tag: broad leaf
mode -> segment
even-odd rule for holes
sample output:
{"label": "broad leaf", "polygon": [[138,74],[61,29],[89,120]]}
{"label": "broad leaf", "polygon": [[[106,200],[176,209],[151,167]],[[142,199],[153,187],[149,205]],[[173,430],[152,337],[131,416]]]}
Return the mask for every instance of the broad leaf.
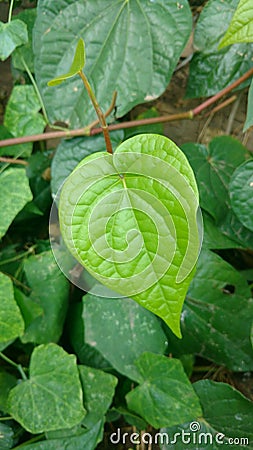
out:
{"label": "broad leaf", "polygon": [[[14,86],[10,97],[7,104],[4,119],[4,126],[10,131],[14,137],[19,137],[27,135],[32,135],[43,132],[45,125],[45,121],[43,117],[39,112],[41,106],[36,93],[32,85],[21,85],[19,86]],[[32,150],[32,143],[28,143],[19,145],[19,154],[23,156],[29,156]]]}
{"label": "broad leaf", "polygon": [[85,62],[85,50],[84,41],[81,39],[79,39],[76,48],[73,61],[70,68],[69,72],[68,72],[53,79],[48,82],[48,86],[53,86],[61,84],[64,81],[78,74],[84,68]]}
{"label": "broad leaf", "polygon": [[14,432],[11,427],[0,422],[0,428],[1,450],[8,450],[12,448],[13,448],[14,440]]}
{"label": "broad leaf", "polygon": [[82,391],[77,368],[75,356],[67,354],[63,349],[55,344],[37,346],[32,353],[30,365],[30,378],[18,385],[10,391],[8,402],[9,404],[8,409],[13,418],[17,421],[28,431],[34,434],[50,430],[56,430],[60,428],[70,428],[79,423],[85,415],[85,411],[82,405]]}
{"label": "broad leaf", "polygon": [[182,145],[182,149],[186,155],[194,171],[196,177],[200,195],[200,204],[215,220],[218,224],[224,217],[225,212],[229,205],[229,193],[228,193],[230,178],[237,166],[244,162],[248,154],[247,149],[237,140],[229,136],[221,136],[213,139],[207,147],[201,144],[195,144],[191,143]]}
{"label": "broad leaf", "polygon": [[[7,415],[7,402],[9,391],[17,384],[17,380],[14,376],[2,369],[0,369],[0,411],[1,411]],[[0,431],[0,435],[1,437],[1,433]]]}
{"label": "broad leaf", "polygon": [[181,324],[183,339],[179,341],[169,331],[168,336],[175,354],[196,353],[217,363],[236,371],[245,371],[253,369],[253,353],[250,341],[250,332],[252,320],[253,306],[250,289],[245,278],[236,270],[217,255],[209,251],[202,251],[199,259],[196,273],[188,292],[181,318]]}
{"label": "broad leaf", "polygon": [[199,416],[202,414],[201,408],[197,397],[188,378],[184,372],[182,364],[179,360],[168,358],[162,355],[157,355],[150,353],[145,353],[137,359],[135,363],[139,373],[139,386],[128,393],[126,397],[128,408],[141,416],[150,424],[155,428],[159,428],[163,426],[174,425],[180,424]]}
{"label": "broad leaf", "polygon": [[116,370],[134,380],[138,377],[134,361],[145,351],[151,351],[155,353],[164,353],[166,349],[166,337],[157,318],[130,299],[118,299],[100,298],[87,294],[84,298],[84,302],[83,317],[85,329],[85,341],[100,352],[112,365]]}
{"label": "broad leaf", "polygon": [[35,56],[35,73],[47,110],[51,122],[61,120],[75,127],[83,126],[96,118],[81,80],[76,76],[54,89],[46,85],[49,80],[69,71],[73,58],[74,50],[79,38],[83,38],[86,48],[87,58],[85,73],[92,85],[100,106],[105,110],[110,106],[113,91],[118,91],[117,114],[120,118],[135,105],[144,101],[156,98],[165,90],[192,29],[192,15],[187,0],[181,0],[180,5],[170,0],[159,2],[140,2],[136,0],[112,0],[109,5],[107,0],[97,0],[90,2],[79,0],[39,0],[38,5],[34,44]]}
{"label": "broad leaf", "polygon": [[247,113],[246,120],[243,131],[245,132],[245,131],[253,125],[253,81],[252,81],[250,86],[248,94],[248,98]]}
{"label": "broad leaf", "polygon": [[[51,186],[53,194],[56,194],[58,190],[66,179],[82,159],[91,154],[96,152],[105,150],[105,143],[103,135],[96,135],[98,136],[76,138],[61,141],[56,150],[53,160],[51,170]],[[123,131],[117,131],[109,133],[111,140],[114,151],[118,145],[122,142],[124,136]]]}
{"label": "broad leaf", "polygon": [[230,182],[230,188],[229,192],[231,201],[231,205],[234,212],[243,225],[253,232],[253,161],[252,159],[239,166],[234,172]]}
{"label": "broad leaf", "polygon": [[37,303],[28,297],[21,291],[15,287],[14,291],[15,299],[22,313],[23,318],[25,323],[25,328],[26,328],[38,317],[43,315],[44,313],[43,308]]}
{"label": "broad leaf", "polygon": [[196,448],[206,450],[216,450],[228,448],[233,450],[245,448],[253,449],[252,442],[253,435],[252,431],[253,403],[248,400],[239,392],[229,385],[221,382],[217,383],[209,380],[203,380],[193,384],[195,391],[199,398],[203,412],[203,417],[200,418],[196,416],[194,421],[186,423],[175,427],[164,428],[160,430],[160,450],[183,450],[187,441],[187,450],[196,450]]}
{"label": "broad leaf", "polygon": [[253,5],[252,0],[240,0],[240,1],[227,31],[220,44],[220,48],[232,44],[240,42],[253,42]]}
{"label": "broad leaf", "polygon": [[[209,0],[203,9],[198,20],[194,36],[194,46],[196,51],[190,63],[190,74],[187,87],[187,97],[197,97],[210,96],[216,93],[237,79],[252,67],[253,48],[251,44],[238,44],[218,50],[218,45],[224,34],[238,4],[238,0]],[[245,83],[240,85],[240,88],[249,84],[248,79]]]}
{"label": "broad leaf", "polygon": [[32,256],[25,261],[24,266],[25,273],[29,284],[32,290],[30,297],[30,301],[37,303],[40,309],[43,308],[43,315],[40,315],[29,323],[22,338],[22,342],[26,343],[29,342],[38,343],[57,342],[61,335],[67,309],[69,286],[66,279],[58,267],[50,250],[35,256]]}
{"label": "broad leaf", "polygon": [[104,421],[99,421],[92,429],[88,430],[83,428],[83,426],[81,425],[73,430],[61,430],[60,433],[55,432],[56,437],[45,440],[32,444],[25,445],[23,448],[27,450],[75,450],[79,449],[92,450],[96,449],[98,444],[103,438],[104,425]]}
{"label": "broad leaf", "polygon": [[112,155],[105,153],[96,153],[84,159],[65,182],[61,192],[59,210],[60,226],[64,240],[73,256],[97,279],[107,287],[125,296],[131,297],[141,305],[163,318],[176,335],[180,336],[179,319],[182,306],[198,255],[200,242],[196,217],[198,206],[198,196],[196,184],[190,165],[184,155],[172,141],[160,135],[147,134],[134,137],[122,143]]}
{"label": "broad leaf", "polygon": [[22,334],[24,329],[24,322],[22,316],[14,298],[13,287],[12,283],[9,277],[0,272],[0,302],[1,306],[0,311],[0,342],[4,343],[13,339],[14,339]]}
{"label": "broad leaf", "polygon": [[32,200],[32,194],[29,185],[25,170],[23,169],[8,168],[8,169],[1,173],[0,174],[0,200],[1,208],[4,213],[0,217],[0,238],[5,234],[9,227],[12,222],[16,216],[22,209],[28,201]]}
{"label": "broad leaf", "polygon": [[225,249],[240,248],[241,246],[237,241],[230,238],[221,232],[220,228],[217,227],[213,218],[209,214],[202,210],[202,214],[204,226],[204,230],[203,247],[209,249]]}
{"label": "broad leaf", "polygon": [[84,399],[84,404],[87,414],[83,422],[83,425],[90,429],[96,425],[96,423],[103,419],[106,413],[109,408],[113,398],[118,379],[112,375],[96,369],[84,366],[79,366],[80,377],[83,389]]}
{"label": "broad leaf", "polygon": [[6,23],[0,22],[0,39],[1,43],[0,52],[0,58],[2,61],[8,58],[15,49],[17,47],[28,42],[28,37],[26,24],[20,20],[17,20]]}
{"label": "broad leaf", "polygon": [[13,20],[22,20],[26,24],[28,33],[28,42],[15,50],[12,55],[12,63],[14,67],[20,70],[24,71],[25,69],[23,61],[24,60],[30,71],[34,73],[34,58],[32,42],[33,43],[32,37],[34,24],[36,16],[36,8],[30,8],[20,12],[17,16],[13,16]]}

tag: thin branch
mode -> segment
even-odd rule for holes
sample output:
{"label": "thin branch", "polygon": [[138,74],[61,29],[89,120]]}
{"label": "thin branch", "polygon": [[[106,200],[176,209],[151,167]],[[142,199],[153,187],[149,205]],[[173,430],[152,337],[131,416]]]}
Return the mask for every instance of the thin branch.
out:
{"label": "thin branch", "polygon": [[10,359],[4,354],[1,351],[0,353],[0,357],[9,364],[16,368],[20,373],[22,378],[24,381],[27,380],[27,377],[25,373],[24,372],[23,367],[19,364],[16,363]]}
{"label": "thin branch", "polygon": [[[252,68],[230,85],[215,95],[202,103],[192,110],[186,112],[158,117],[124,122],[113,124],[108,126],[108,131],[123,129],[139,126],[147,126],[151,124],[168,122],[180,120],[190,120],[198,115],[208,107],[237,87],[247,79],[253,75],[253,68]],[[0,148],[17,144],[40,141],[43,140],[63,138],[69,138],[81,136],[90,136],[102,133],[103,131],[102,127],[93,128],[89,125],[86,127],[74,130],[58,131],[45,133],[29,136],[25,136],[17,138],[7,139],[0,141]],[[94,123],[90,125],[94,126]]]}
{"label": "thin branch", "polygon": [[11,21],[13,8],[14,4],[14,0],[11,0],[10,6],[9,8],[8,19],[8,23],[12,22]]}
{"label": "thin branch", "polygon": [[17,159],[5,157],[0,157],[0,162],[14,164],[18,164],[27,166],[28,164],[28,162],[20,159]]}

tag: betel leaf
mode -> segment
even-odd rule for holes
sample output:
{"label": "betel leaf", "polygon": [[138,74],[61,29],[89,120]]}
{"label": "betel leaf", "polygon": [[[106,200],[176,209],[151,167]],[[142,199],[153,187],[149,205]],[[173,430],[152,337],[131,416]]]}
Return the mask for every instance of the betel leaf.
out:
{"label": "betel leaf", "polygon": [[8,400],[8,409],[13,418],[17,421],[28,431],[34,434],[51,430],[56,430],[60,428],[70,428],[79,423],[84,417],[86,413],[83,406],[82,390],[77,368],[75,356],[67,354],[63,349],[55,344],[51,343],[46,345],[41,345],[35,348],[32,354],[29,369],[30,375],[29,379],[14,387],[10,392]]}
{"label": "betel leaf", "polygon": [[128,408],[141,416],[150,424],[155,428],[159,428],[163,426],[180,424],[202,415],[201,406],[189,380],[184,372],[181,362],[178,360],[147,352],[142,354],[135,363],[139,373],[138,381],[139,385],[127,394],[126,397]]}
{"label": "betel leaf", "polygon": [[17,380],[14,376],[2,369],[0,369],[0,411],[7,413],[7,400],[10,389],[11,389],[17,384]]}
{"label": "betel leaf", "polygon": [[249,89],[248,96],[247,114],[246,119],[246,123],[245,121],[243,132],[244,132],[253,125],[253,81],[252,81]]}
{"label": "betel leaf", "polygon": [[92,450],[96,449],[98,444],[103,438],[104,425],[104,421],[100,419],[100,421],[96,423],[94,427],[88,430],[83,428],[82,424],[73,431],[64,429],[64,436],[61,429],[60,435],[54,438],[49,438],[45,440],[32,444],[24,445],[23,448],[27,450],[75,450],[79,449]]}
{"label": "betel leaf", "polygon": [[195,353],[235,371],[245,371],[253,369],[253,354],[250,339],[250,333],[253,310],[253,302],[250,289],[245,278],[235,269],[217,255],[209,251],[201,251],[195,276],[188,291],[181,318],[181,325],[183,338],[179,341],[168,329],[169,347],[173,349],[175,354]]}
{"label": "betel leaf", "polygon": [[234,15],[225,35],[220,43],[219,47],[221,48],[228,45],[240,42],[253,42],[253,5],[252,0],[240,0]]}
{"label": "betel leaf", "polygon": [[0,22],[0,39],[1,43],[0,52],[0,58],[2,61],[8,58],[15,49],[17,47],[28,42],[28,37],[26,24],[20,20],[17,20],[6,23]]}
{"label": "betel leaf", "polygon": [[205,210],[215,219],[216,223],[220,222],[224,217],[226,210],[229,206],[229,184],[231,176],[238,165],[242,164],[248,155],[247,149],[237,140],[229,136],[220,136],[214,138],[208,145],[189,143],[182,145],[182,149],[186,155],[194,171],[199,189],[201,207]]}
{"label": "betel leaf", "polygon": [[[51,186],[53,194],[56,194],[58,190],[80,161],[85,157],[95,152],[101,151],[105,151],[105,143],[103,135],[96,135],[98,136],[76,138],[61,141],[56,150],[51,167]],[[124,135],[123,130],[110,132],[111,143],[114,150],[122,142]]]}
{"label": "betel leaf", "polygon": [[237,241],[233,240],[232,235],[231,238],[222,233],[222,231],[217,227],[213,218],[207,213],[203,209],[202,214],[204,227],[203,246],[205,248],[214,250],[215,249],[231,249],[238,248],[242,247]]}
{"label": "betel leaf", "polygon": [[1,450],[8,450],[12,448],[13,448],[14,440],[14,432],[11,427],[5,424],[0,422],[0,434]]}
{"label": "betel leaf", "polygon": [[48,86],[54,86],[60,84],[64,81],[78,74],[84,68],[85,62],[85,47],[83,39],[79,39],[78,43],[77,44],[74,56],[73,61],[69,70],[66,74],[59,75],[59,76],[53,79],[48,82]]}
{"label": "betel leaf", "polygon": [[199,418],[195,417],[194,421],[182,424],[179,426],[163,428],[160,430],[159,441],[161,450],[182,450],[187,443],[187,450],[196,450],[196,448],[206,450],[216,450],[228,448],[233,450],[245,448],[253,449],[252,442],[253,435],[251,426],[253,415],[253,404],[238,391],[229,385],[224,383],[219,383],[208,380],[202,380],[193,384],[194,389],[199,398],[203,412],[203,417]]}
{"label": "betel leaf", "polygon": [[[251,44],[247,43],[240,43],[226,48],[218,49],[218,46],[224,34],[238,4],[238,0],[209,0],[203,8],[198,20],[194,36],[194,46],[196,50],[190,63],[190,73],[187,86],[186,97],[200,97],[213,95],[237,79],[252,67],[253,48]],[[248,80],[239,86],[241,88],[249,84]]]}
{"label": "betel leaf", "polygon": [[34,256],[29,257],[24,263],[24,271],[32,291],[29,297],[30,301],[37,303],[40,309],[43,308],[43,314],[36,317],[29,323],[22,338],[23,343],[31,342],[38,343],[57,342],[61,335],[67,309],[69,286],[67,281],[56,263],[51,251],[47,251]]}
{"label": "betel leaf", "polygon": [[0,200],[1,208],[4,213],[0,217],[0,238],[5,234],[15,217],[22,209],[26,203],[32,200],[32,194],[30,189],[28,180],[26,174],[25,169],[8,168],[8,169],[1,173],[0,174]]}
{"label": "betel leaf", "polygon": [[19,47],[13,52],[12,57],[12,63],[14,67],[20,70],[24,71],[25,69],[23,61],[25,61],[25,63],[28,67],[31,72],[34,72],[34,57],[32,45],[33,29],[36,16],[36,8],[30,8],[20,12],[18,15],[13,16],[13,21],[18,20],[22,20],[26,24],[28,33],[28,42],[25,44]]}
{"label": "betel leaf", "polygon": [[153,99],[162,94],[167,85],[192,29],[192,16],[187,0],[183,0],[178,4],[169,0],[161,2],[141,2],[137,0],[114,0],[109,2],[105,0],[97,0],[90,2],[79,0],[39,0],[38,5],[34,44],[36,78],[45,103],[49,118],[52,123],[60,119],[73,127],[84,126],[96,118],[81,80],[77,77],[71,78],[54,90],[46,85],[49,80],[68,71],[73,59],[74,50],[80,37],[85,41],[87,62],[84,71],[92,85],[100,106],[105,110],[110,106],[113,91],[118,91],[117,113],[120,118],[135,105],[144,101]]}
{"label": "betel leaf", "polygon": [[1,344],[12,340],[22,335],[24,328],[24,322],[20,311],[14,298],[13,287],[12,283],[9,277],[0,272],[0,302],[1,306],[0,311],[0,340]]}
{"label": "betel leaf", "polygon": [[[83,318],[85,330],[85,341],[91,346],[98,350],[112,365],[116,370],[134,380],[138,378],[136,368],[134,362],[143,352],[149,350],[155,353],[164,353],[166,349],[166,337],[157,318],[132,300],[126,298],[118,299],[101,298],[88,294],[83,297],[84,301]],[[104,325],[101,327],[101,320]]]}
{"label": "betel leaf", "polygon": [[[45,121],[43,117],[39,112],[41,108],[41,105],[34,88],[32,85],[20,85],[18,86],[14,86],[7,104],[4,119],[4,126],[10,131],[14,137],[18,137],[28,135],[32,135],[43,132],[45,125]],[[28,143],[19,145],[19,154],[23,156],[29,156],[32,150],[32,143]]]}
{"label": "betel leaf", "polygon": [[79,366],[79,372],[83,390],[84,400],[85,409],[87,410],[87,414],[84,419],[83,425],[89,429],[90,429],[96,425],[96,423],[103,419],[106,413],[109,408],[113,398],[116,386],[118,381],[116,377],[112,375],[96,369],[81,365],[83,366]]}
{"label": "betel leaf", "polygon": [[253,232],[253,159],[247,161],[238,167],[233,174],[230,183],[230,187],[229,191],[232,209],[238,218],[244,226]]}
{"label": "betel leaf", "polygon": [[146,134],[136,136],[122,143],[112,155],[106,152],[94,154],[84,159],[65,182],[61,192],[59,208],[60,227],[66,244],[73,256],[97,279],[107,287],[125,296],[131,297],[141,305],[163,318],[176,335],[180,336],[179,318],[186,292],[193,274],[198,255],[200,242],[196,216],[198,207],[198,193],[193,173],[185,156],[172,141],[161,135]]}

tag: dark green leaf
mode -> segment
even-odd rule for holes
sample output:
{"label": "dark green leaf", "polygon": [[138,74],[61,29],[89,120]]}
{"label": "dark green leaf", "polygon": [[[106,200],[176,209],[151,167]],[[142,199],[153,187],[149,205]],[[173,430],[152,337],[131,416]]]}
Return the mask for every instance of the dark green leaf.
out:
{"label": "dark green leaf", "polygon": [[24,60],[30,71],[33,72],[34,70],[34,60],[32,34],[33,36],[33,29],[36,16],[36,8],[31,9],[27,9],[20,12],[17,16],[13,16],[13,20],[20,19],[26,24],[28,33],[28,42],[17,49],[13,52],[12,57],[12,63],[15,68],[24,71],[25,69],[23,61]]}
{"label": "dark green leaf", "polygon": [[[2,369],[0,369],[0,409],[3,413],[7,413],[7,400],[10,389],[11,389],[17,384],[17,380],[14,376]],[[0,440],[0,447],[1,449],[1,443],[3,442]],[[1,429],[0,431],[0,438],[1,439]]]}
{"label": "dark green leaf", "polygon": [[53,86],[61,84],[64,81],[78,74],[84,68],[85,62],[85,48],[83,39],[79,39],[76,48],[73,61],[69,71],[66,74],[60,75],[53,79],[48,82],[48,86]]}
{"label": "dark green leaf", "polygon": [[28,297],[22,292],[18,289],[14,287],[14,291],[15,299],[21,311],[25,324],[25,328],[26,328],[38,317],[43,315],[43,308],[37,303]]}
{"label": "dark green leaf", "polygon": [[0,311],[0,340],[1,344],[12,340],[21,335],[22,335],[24,328],[24,322],[20,311],[14,298],[13,286],[10,278],[2,273],[0,273],[0,302],[1,306]]}
{"label": "dark green leaf", "polygon": [[232,209],[240,221],[246,227],[253,232],[253,159],[247,161],[238,167],[233,174],[230,183],[229,191]]}
{"label": "dark green leaf", "polygon": [[0,174],[0,200],[1,208],[4,213],[0,217],[0,238],[5,234],[18,212],[22,210],[26,203],[32,199],[32,194],[30,189],[28,180],[24,169],[9,168]]}
{"label": "dark green leaf", "polygon": [[[146,133],[164,134],[163,133],[163,128],[164,128],[162,123],[153,123],[155,124],[150,124],[147,126],[138,126],[130,128],[125,129],[124,134],[124,139],[127,139],[137,134]],[[158,117],[160,115],[157,110],[153,107],[138,115],[135,120],[140,120]]]}
{"label": "dark green leaf", "polygon": [[[62,140],[58,146],[52,163],[51,174],[51,186],[53,194],[56,194],[58,190],[66,179],[82,159],[91,154],[96,152],[105,150],[105,144],[104,137],[102,135],[98,136],[77,138],[66,140]],[[124,136],[123,131],[117,131],[110,133],[110,137],[114,151],[122,141]]]}
{"label": "dark green leaf", "polygon": [[70,428],[79,423],[83,418],[85,414],[83,407],[82,391],[77,368],[75,356],[67,354],[63,349],[55,344],[51,344],[38,346],[34,350],[31,357],[30,368],[30,378],[13,388],[10,392],[8,402],[8,409],[13,418],[17,421],[27,430],[34,434],[50,430],[56,430],[60,428]]}
{"label": "dark green leaf", "polygon": [[247,115],[246,120],[243,131],[245,132],[245,131],[253,125],[253,82],[252,80],[249,90],[248,94],[248,98]]}
{"label": "dark green leaf", "polygon": [[102,420],[110,406],[118,380],[112,375],[96,369],[84,366],[79,366],[79,371],[83,390],[84,400],[84,404],[87,414],[83,422],[83,425],[90,429],[95,426],[98,421]]}
{"label": "dark green leaf", "polygon": [[119,118],[138,103],[158,97],[166,88],[192,29],[192,18],[187,0],[181,0],[181,7],[170,0],[159,2],[146,2],[118,0],[111,1],[101,0],[86,2],[79,0],[39,0],[38,5],[38,13],[35,28],[35,71],[40,90],[45,102],[50,121],[54,122],[58,120],[64,121],[74,127],[84,126],[96,118],[81,80],[75,77],[54,89],[47,86],[48,80],[68,71],[73,58],[73,54],[78,38],[82,37],[85,42],[87,59],[85,73],[92,85],[100,106],[105,110],[110,106],[113,91],[118,91],[117,112]]}
{"label": "dark green leaf", "polygon": [[83,317],[85,328],[85,339],[91,346],[100,351],[103,356],[109,361],[116,370],[134,380],[138,376],[134,362],[144,351],[152,351],[155,353],[164,353],[166,346],[166,338],[161,328],[161,326],[157,318],[132,300],[127,298],[121,299],[116,299],[100,298],[87,294],[84,298],[84,304]]}
{"label": "dark green leaf", "polygon": [[8,58],[15,49],[17,47],[28,42],[28,37],[26,24],[20,20],[17,20],[6,23],[0,22],[0,39],[1,43],[0,50],[0,58],[2,61]]}
{"label": "dark green leaf", "polygon": [[197,397],[187,377],[179,360],[168,358],[164,356],[151,353],[144,353],[135,362],[138,372],[138,376],[139,386],[128,393],[126,397],[128,408],[141,416],[150,424],[155,428],[164,426],[180,424],[199,416],[202,414],[201,408]]}
{"label": "dark green leaf", "polygon": [[193,386],[199,398],[203,412],[203,417],[199,418],[196,416],[194,421],[183,424],[179,426],[166,428],[160,430],[162,440],[160,446],[161,450],[182,450],[187,442],[187,450],[216,450],[228,448],[232,450],[247,448],[253,449],[252,440],[253,436],[251,423],[253,418],[253,404],[240,393],[229,385],[224,383],[217,383],[207,380],[203,380],[193,384]]}
{"label": "dark green leaf", "polygon": [[204,226],[204,234],[203,247],[210,249],[222,249],[237,248],[242,246],[237,241],[232,239],[233,236],[229,237],[222,233],[220,229],[215,223],[214,219],[207,213],[203,210],[202,214]]}
{"label": "dark green leaf", "polygon": [[243,276],[231,266],[217,255],[209,251],[202,251],[198,263],[196,274],[190,286],[181,318],[181,323],[183,338],[180,342],[170,333],[170,340],[176,353],[196,353],[217,363],[226,366],[231,370],[244,371],[253,370],[253,354],[250,342],[250,332],[253,310],[253,302],[247,282]]}
{"label": "dark green leaf", "polygon": [[65,319],[67,309],[69,285],[66,279],[58,267],[53,256],[51,250],[35,256],[32,256],[25,261],[24,266],[25,273],[29,284],[32,289],[30,300],[37,303],[39,307],[43,309],[43,315],[38,317],[29,324],[22,338],[23,343],[31,342],[38,343],[57,342],[61,336],[63,324]]}
{"label": "dark green leaf", "polygon": [[[4,126],[10,131],[14,137],[19,137],[27,135],[32,135],[43,132],[45,125],[45,121],[43,117],[39,112],[41,106],[36,93],[32,85],[21,85],[19,86],[14,86],[10,97],[7,104],[4,119]],[[32,150],[32,143],[28,143],[19,145],[19,155],[25,156],[29,156]]]}
{"label": "dark green leaf", "polygon": [[14,439],[14,433],[11,427],[0,422],[0,436],[1,442],[0,440],[1,450],[8,450],[12,448],[13,448]]}
{"label": "dark green leaf", "polygon": [[[218,50],[218,45],[226,30],[238,3],[238,0],[210,0],[202,10],[196,28],[194,38],[194,46],[196,51],[190,63],[190,74],[187,89],[187,97],[197,97],[210,96],[216,93],[237,79],[252,67],[253,48],[251,44],[238,44]],[[244,82],[240,87],[246,86]],[[246,81],[246,85],[250,82]]]}

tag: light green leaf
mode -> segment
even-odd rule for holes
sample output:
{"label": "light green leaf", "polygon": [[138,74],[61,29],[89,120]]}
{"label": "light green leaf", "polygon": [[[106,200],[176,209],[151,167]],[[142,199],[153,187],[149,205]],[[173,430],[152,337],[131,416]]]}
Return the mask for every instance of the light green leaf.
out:
{"label": "light green leaf", "polygon": [[252,80],[248,93],[248,101],[247,110],[246,123],[245,121],[243,132],[244,132],[253,125],[253,82]]}
{"label": "light green leaf", "polygon": [[252,0],[240,0],[234,15],[230,23],[225,35],[220,43],[219,48],[236,43],[241,42],[253,42],[253,5]]}
{"label": "light green leaf", "polygon": [[[72,139],[62,140],[56,149],[51,168],[51,186],[53,194],[56,194],[58,190],[66,179],[71,173],[82,159],[91,154],[96,152],[105,150],[105,143],[104,138],[101,134],[96,136],[76,138]],[[124,135],[123,130],[110,132],[110,138],[112,143],[113,151],[122,142]]]}
{"label": "light green leaf", "polygon": [[244,226],[253,231],[253,159],[247,161],[238,167],[233,174],[230,183],[229,191],[232,209],[238,218]]}
{"label": "light green leaf", "polygon": [[247,149],[237,140],[229,136],[220,136],[214,138],[207,147],[202,144],[187,143],[182,145],[182,149],[186,155],[195,173],[200,195],[200,206],[209,213],[214,219],[218,223],[222,220],[229,206],[229,183],[232,175],[237,166],[244,162],[248,155]]}
{"label": "light green leaf", "polygon": [[9,277],[0,272],[0,302],[1,306],[0,311],[0,342],[4,343],[11,340],[16,338],[22,334],[24,329],[24,322],[22,316],[14,298],[13,287],[12,283]]}
{"label": "light green leaf", "polygon": [[[196,50],[190,63],[190,73],[187,88],[187,97],[201,97],[213,95],[240,77],[252,67],[253,49],[252,44],[242,43],[236,44],[227,48],[218,49],[218,45],[223,37],[228,25],[231,20],[239,0],[209,0],[205,5],[202,10],[198,20],[194,35],[194,48]],[[250,84],[248,80],[239,86],[241,88]]]}
{"label": "light green leaf", "polygon": [[[0,409],[3,413],[7,413],[7,400],[10,389],[11,389],[17,384],[17,380],[14,376],[2,369],[0,369]],[[0,431],[0,435],[1,437],[1,433]],[[0,442],[2,443],[1,439]]]}
{"label": "light green leaf", "polygon": [[87,414],[83,422],[83,425],[90,429],[95,426],[98,421],[102,420],[106,413],[109,408],[113,398],[118,379],[112,375],[96,369],[85,366],[79,366],[80,377],[83,389],[84,399],[84,404]]}
{"label": "light green leaf", "polygon": [[[32,85],[22,85],[18,86],[14,86],[10,97],[7,104],[4,119],[4,126],[10,131],[14,137],[19,137],[27,135],[32,135],[43,132],[46,123],[43,117],[39,112],[41,106],[36,93]],[[28,143],[19,145],[19,154],[23,156],[29,156],[32,150],[32,143]]]}
{"label": "light green leaf", "polygon": [[160,429],[161,442],[160,447],[161,450],[182,450],[187,440],[187,450],[196,450],[196,448],[206,450],[217,450],[229,448],[230,450],[244,449],[242,448],[253,449],[252,442],[253,435],[251,426],[253,415],[253,403],[248,400],[238,391],[229,385],[224,383],[219,383],[208,380],[202,380],[192,385],[199,398],[203,412],[203,417],[199,418],[196,416],[194,421],[183,424],[179,426]]}
{"label": "light green leaf", "polygon": [[140,356],[135,363],[139,373],[139,386],[128,393],[126,397],[128,408],[141,416],[156,429],[164,426],[180,424],[199,416],[202,415],[200,404],[189,380],[184,372],[182,364],[179,360],[168,358],[162,355],[157,355],[147,352]]}
{"label": "light green leaf", "polygon": [[86,2],[82,0],[40,0],[38,3],[37,18],[34,31],[35,69],[36,78],[45,103],[49,119],[52,123],[58,120],[64,121],[72,127],[81,127],[94,120],[96,116],[82,82],[78,77],[70,78],[56,89],[48,88],[47,83],[50,79],[68,71],[72,61],[75,47],[79,37],[84,40],[86,48],[86,59],[85,74],[91,83],[99,103],[104,111],[109,107],[114,90],[118,91],[117,106],[117,114],[120,118],[135,105],[146,100],[151,100],[161,95],[167,86],[192,29],[192,16],[187,0],[180,0],[180,8],[176,1],[150,2],[135,0],[128,1],[124,0],[98,0]]}
{"label": "light green leaf", "polygon": [[4,211],[4,215],[3,212],[0,217],[0,238],[5,234],[9,227],[12,222],[16,216],[22,209],[26,203],[32,200],[32,195],[26,173],[25,169],[9,168],[0,174],[0,202],[2,211]]}
{"label": "light green leaf", "polygon": [[[103,438],[104,421],[102,420],[97,423],[92,429],[88,430],[83,428],[83,426],[81,425],[73,430],[72,429],[68,430],[64,429],[59,432],[54,432],[55,438],[49,438],[46,440],[32,444],[21,447],[27,450],[75,450],[79,449],[92,450],[96,449],[98,444]],[[51,431],[50,435],[54,433]]]}
{"label": "light green leaf", "polygon": [[164,353],[166,349],[166,337],[157,318],[130,299],[118,299],[100,298],[88,294],[83,297],[84,302],[83,317],[85,332],[85,341],[100,352],[112,365],[116,370],[134,380],[138,377],[134,361],[145,351],[151,351],[155,353]]}
{"label": "light green leaf", "polygon": [[34,350],[31,357],[30,368],[30,378],[18,385],[10,391],[8,402],[9,404],[8,409],[13,418],[17,421],[28,431],[34,434],[51,430],[56,430],[60,428],[70,428],[79,423],[85,415],[85,411],[82,404],[82,391],[77,368],[75,356],[67,354],[63,349],[55,344],[51,344],[38,346]]}
{"label": "light green leaf", "polygon": [[1,43],[0,50],[0,58],[2,61],[8,58],[15,49],[17,47],[28,42],[27,26],[23,21],[19,20],[15,20],[8,23],[0,22],[0,39]]}
{"label": "light green leaf", "polygon": [[250,339],[250,333],[253,311],[253,302],[247,280],[235,269],[217,255],[209,251],[202,251],[198,263],[196,273],[188,292],[181,318],[181,324],[183,337],[180,341],[173,336],[171,332],[168,332],[169,346],[176,355],[191,353],[197,354],[235,371],[245,371],[253,369],[253,354]]}
{"label": "light green leaf", "polygon": [[32,292],[30,296],[30,301],[37,303],[39,307],[43,309],[43,315],[39,315],[28,325],[22,338],[23,343],[31,342],[38,343],[57,342],[61,335],[67,309],[68,301],[69,284],[57,265],[51,251],[48,251],[35,256],[32,256],[25,261],[24,266],[25,273],[30,287],[32,288]]}
{"label": "light green leaf", "polygon": [[198,193],[193,173],[185,156],[172,141],[163,136],[148,134],[134,137],[122,143],[112,155],[105,153],[96,153],[84,159],[65,182],[61,192],[59,210],[60,226],[65,243],[75,258],[97,279],[107,287],[124,296],[131,297],[141,305],[158,315],[172,328],[174,333],[180,336],[179,319],[182,306],[197,260],[200,242],[196,216],[198,208]]}
{"label": "light green leaf", "polygon": [[69,78],[71,78],[78,74],[84,68],[85,62],[85,48],[83,39],[79,39],[76,48],[73,61],[69,71],[65,74],[59,76],[53,79],[48,82],[48,86],[53,86],[61,84],[64,81]]}
{"label": "light green leaf", "polygon": [[18,69],[23,71],[25,70],[23,60],[24,59],[26,64],[31,72],[34,72],[34,66],[33,41],[33,29],[36,16],[36,8],[30,8],[20,12],[18,15],[13,16],[12,20],[15,21],[20,19],[26,24],[28,33],[28,42],[17,49],[13,52],[12,57],[12,63],[14,67]]}

